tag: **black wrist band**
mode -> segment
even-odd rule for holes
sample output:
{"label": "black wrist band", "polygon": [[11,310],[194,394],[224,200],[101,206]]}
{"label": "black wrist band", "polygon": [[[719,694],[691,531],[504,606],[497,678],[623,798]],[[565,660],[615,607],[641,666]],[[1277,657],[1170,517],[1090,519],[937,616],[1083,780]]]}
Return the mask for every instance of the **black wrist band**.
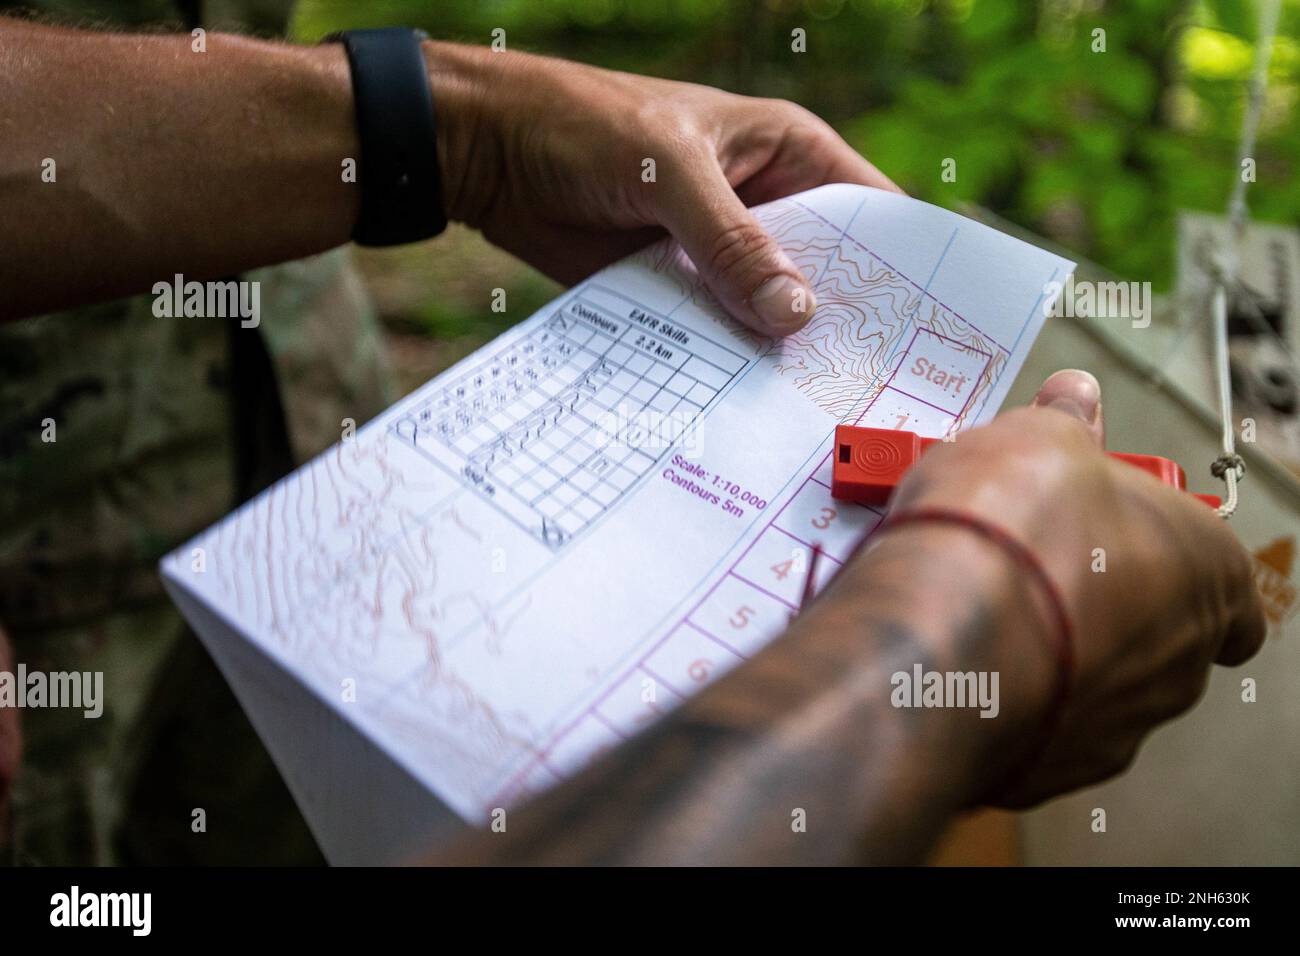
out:
{"label": "black wrist band", "polygon": [[350,64],[359,139],[358,178],[361,191],[361,211],[351,237],[360,245],[387,246],[422,240],[440,234],[447,224],[442,198],[434,108],[426,65],[419,45],[424,33],[404,28],[348,30],[325,38],[325,42],[342,42]]}

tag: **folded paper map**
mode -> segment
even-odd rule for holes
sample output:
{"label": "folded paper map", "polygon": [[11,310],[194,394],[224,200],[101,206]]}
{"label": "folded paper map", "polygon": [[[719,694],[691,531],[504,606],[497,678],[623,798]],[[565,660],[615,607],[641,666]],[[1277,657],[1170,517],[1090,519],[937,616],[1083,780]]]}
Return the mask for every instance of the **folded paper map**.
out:
{"label": "folded paper map", "polygon": [[764,205],[756,214],[812,282],[819,306],[806,329],[781,341],[759,337],[725,316],[675,245],[667,240],[603,270],[419,389],[162,561],[166,586],[222,669],[275,760],[328,857],[334,862],[384,862],[411,854],[463,820],[481,823],[581,769],[779,636],[799,602],[814,542],[823,549],[814,584],[825,584],[880,515],[829,497],[829,449],[835,424],[851,422],[942,436],[987,420],[996,412],[1073,263],[921,201],[862,187],[837,184]]}

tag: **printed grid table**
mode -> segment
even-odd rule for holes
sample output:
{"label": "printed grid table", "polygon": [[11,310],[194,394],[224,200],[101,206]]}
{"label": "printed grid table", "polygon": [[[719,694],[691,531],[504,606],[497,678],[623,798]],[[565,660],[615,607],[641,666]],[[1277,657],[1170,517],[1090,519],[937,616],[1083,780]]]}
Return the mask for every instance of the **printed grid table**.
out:
{"label": "printed grid table", "polygon": [[676,330],[668,318],[653,314],[609,290],[592,285],[542,324],[504,347],[393,424],[394,433],[441,466],[458,473],[505,514],[553,549],[561,548],[613,506],[693,426],[698,417],[748,361],[743,356],[701,336]]}

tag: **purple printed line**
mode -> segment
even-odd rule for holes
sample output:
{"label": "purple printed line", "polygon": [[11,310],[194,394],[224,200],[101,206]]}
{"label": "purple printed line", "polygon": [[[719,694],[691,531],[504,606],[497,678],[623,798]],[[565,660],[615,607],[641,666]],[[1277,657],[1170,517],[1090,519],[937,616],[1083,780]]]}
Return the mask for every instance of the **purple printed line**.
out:
{"label": "purple printed line", "polygon": [[690,621],[690,617],[703,606],[704,602],[709,599],[720,585],[722,580],[726,576],[724,574],[705,592],[697,602],[668,632],[671,633],[684,624],[690,624],[696,626]]}
{"label": "purple printed line", "polygon": [[[684,623],[693,623],[689,619],[704,603],[714,592],[726,576],[725,572],[713,585],[670,630],[670,634],[679,626]],[[770,518],[763,530],[773,526],[774,522],[780,518],[784,511],[812,478],[810,474],[801,483],[796,490],[777,513]],[[762,529],[744,550],[733,562],[729,569],[728,574],[741,563],[755,546],[762,535]]]}
{"label": "purple printed line", "polygon": [[[777,513],[770,518],[764,529],[774,526],[775,522],[780,519],[784,512],[802,491],[812,477],[810,474],[801,483],[794,493],[790,496]],[[733,567],[737,566],[740,562],[747,554],[749,549],[733,563]],[[758,538],[762,536],[762,531],[750,545],[751,549],[757,542]]]}
{"label": "purple printed line", "polygon": [[613,684],[599,699],[584,710],[573,720],[552,736],[545,746],[539,749],[492,797],[492,802],[501,803],[514,790],[519,786],[533,768],[539,765],[546,766],[546,759],[554,750],[557,744],[576,728],[581,722],[589,717],[596,719],[621,738],[626,739],[626,736],[595,710],[616,684]]}
{"label": "purple printed line", "polygon": [[942,334],[928,327],[918,325],[918,332],[926,332],[939,338],[956,345],[963,350],[984,356],[989,359],[993,358],[991,354],[975,348],[961,341]]}
{"label": "purple printed line", "polygon": [[648,667],[643,661],[640,666],[640,669],[653,680],[663,685],[669,692],[683,700],[688,696],[675,687],[667,680]]}
{"label": "purple printed line", "polygon": [[[743,661],[748,659],[748,657],[730,644],[706,630],[691,620],[687,620],[683,623],[695,630],[703,636],[717,644]],[[676,631],[677,627],[672,630]]]}
{"label": "purple printed line", "polygon": [[564,779],[561,773],[551,766],[549,762],[543,757],[539,762],[540,766],[553,776],[556,781],[561,781]]}
{"label": "purple printed line", "polygon": [[[970,394],[960,413],[958,413],[955,424],[961,420],[970,404],[973,400],[977,390],[973,388]],[[986,374],[992,363],[992,356],[989,356],[983,369],[982,369],[977,382],[983,379],[984,375]],[[990,390],[992,387],[992,383],[990,383]]]}
{"label": "purple printed line", "polygon": [[[615,725],[607,718],[597,710],[593,708],[590,712],[590,715],[603,724],[612,732],[624,740],[628,739],[628,735]],[[544,762],[545,760],[545,753],[538,758]],[[556,737],[556,742],[562,738]],[[552,748],[547,747],[547,753]]]}
{"label": "purple printed line", "polygon": [[676,629],[674,628],[652,645],[642,657],[607,686],[603,692],[584,710],[555,733],[546,744],[537,751],[532,760],[525,763],[493,797],[498,800],[508,793],[538,763],[545,765],[546,758],[560,741],[570,733],[587,717],[593,717],[603,723],[612,731],[624,739],[628,736],[611,724],[598,710],[599,706],[604,703],[619,685],[641,667],[643,663],[669,639]]}
{"label": "purple printed line", "polygon": [[790,602],[778,596],[752,581],[739,574],[733,567],[728,573],[732,576],[770,598],[785,605],[791,610],[797,610],[796,606]]}
{"label": "purple printed line", "polygon": [[[908,276],[881,257],[868,247],[853,237],[848,235],[846,231],[840,230],[842,234],[842,239],[846,239],[874,258],[926,296],[934,301],[969,327],[973,329],[1000,349],[1010,355],[1011,351],[977,327],[954,309],[950,307],[916,283]],[[795,200],[790,200],[791,203],[798,206],[825,224],[834,229],[839,229],[834,224],[809,207]]]}
{"label": "purple printed line", "polygon": [[[770,527],[786,535],[795,541],[811,549],[816,546],[795,535],[773,522]],[[823,546],[820,552],[821,557],[841,565],[843,562],[828,553]]]}
{"label": "purple printed line", "polygon": [[[903,362],[901,360],[894,369],[889,378],[881,387],[876,396],[873,397],[854,422],[854,425],[858,425],[865,417],[883,393],[885,389],[891,387],[893,381],[903,366]],[[909,352],[911,347],[919,333],[919,329],[914,332],[912,340],[910,340],[907,347],[903,353],[904,357]]]}
{"label": "purple printed line", "polygon": [[891,389],[915,401],[951,416],[958,414],[947,409],[943,408],[890,384],[888,384],[883,387]]}

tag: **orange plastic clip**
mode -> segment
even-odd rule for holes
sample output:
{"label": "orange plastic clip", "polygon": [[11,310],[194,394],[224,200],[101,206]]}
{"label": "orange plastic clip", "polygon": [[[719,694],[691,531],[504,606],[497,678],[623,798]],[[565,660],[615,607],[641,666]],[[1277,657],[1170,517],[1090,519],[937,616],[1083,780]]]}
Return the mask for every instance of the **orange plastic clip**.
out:
{"label": "orange plastic clip", "polygon": [[[926,449],[943,439],[926,438],[907,431],[840,425],[836,430],[833,454],[832,495],[836,499],[874,506],[883,506],[906,471]],[[1169,459],[1150,455],[1110,452],[1110,456],[1143,470],[1178,490],[1186,491],[1185,473],[1177,463]],[[1196,498],[1212,507],[1218,508],[1221,500],[1216,495],[1194,494]]]}

